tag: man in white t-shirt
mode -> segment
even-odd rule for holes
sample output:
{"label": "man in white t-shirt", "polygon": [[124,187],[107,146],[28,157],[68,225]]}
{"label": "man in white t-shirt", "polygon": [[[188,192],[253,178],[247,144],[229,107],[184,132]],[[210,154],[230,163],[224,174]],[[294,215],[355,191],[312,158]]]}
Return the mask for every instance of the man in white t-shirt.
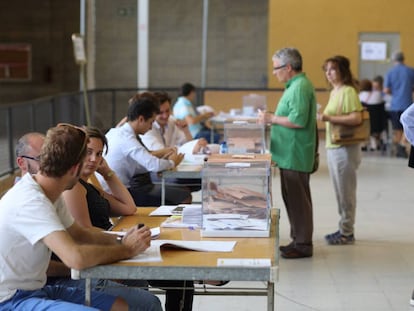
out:
{"label": "man in white t-shirt", "polygon": [[115,236],[82,228],[76,224],[67,209],[60,194],[65,190],[70,189],[77,183],[82,163],[86,153],[87,136],[80,128],[62,124],[48,131],[39,159],[39,172],[35,175],[25,174],[19,182],[4,195],[0,202],[0,309],[13,310],[43,310],[47,309],[68,310],[128,310],[128,305],[123,299],[97,292],[92,292],[92,307],[84,306],[84,291],[78,288],[46,285],[46,274],[52,250],[69,268],[81,269],[129,258],[138,254],[150,246],[150,230],[146,227],[139,229],[133,227],[121,241]]}

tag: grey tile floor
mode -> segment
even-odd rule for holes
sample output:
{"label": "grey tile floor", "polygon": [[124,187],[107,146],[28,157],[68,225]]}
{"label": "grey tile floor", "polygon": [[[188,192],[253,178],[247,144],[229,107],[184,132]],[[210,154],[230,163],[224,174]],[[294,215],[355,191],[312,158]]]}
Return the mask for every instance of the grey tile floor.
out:
{"label": "grey tile floor", "polygon": [[[335,199],[324,156],[323,150],[320,171],[312,175],[311,182],[314,210],[314,256],[310,258],[293,260],[280,259],[279,279],[276,285],[275,310],[304,311],[312,310],[335,311],[376,311],[405,310],[414,311],[414,307],[410,307],[409,299],[414,288],[414,190],[414,169],[407,168],[407,160],[386,157],[373,153],[365,153],[358,174],[358,200],[356,222],[356,244],[348,246],[327,246],[324,240],[324,235],[337,229],[338,218]],[[195,296],[194,311],[220,310],[233,311],[255,311],[266,310],[266,297],[235,297]],[[281,209],[280,230],[281,244],[289,243],[289,225],[280,194],[278,173],[273,180],[274,204]],[[239,286],[238,282],[232,282],[227,286]],[[251,283],[250,286],[259,286],[259,283]]]}

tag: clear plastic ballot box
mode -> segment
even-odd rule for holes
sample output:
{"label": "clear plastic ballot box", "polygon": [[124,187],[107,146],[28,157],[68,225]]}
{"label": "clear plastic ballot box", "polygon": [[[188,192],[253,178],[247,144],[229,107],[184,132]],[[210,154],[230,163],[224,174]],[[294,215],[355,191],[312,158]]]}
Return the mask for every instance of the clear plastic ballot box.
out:
{"label": "clear plastic ballot box", "polygon": [[270,230],[270,219],[271,197],[270,191],[271,187],[270,182],[270,157],[265,157],[262,154],[261,160],[253,156],[253,158],[240,158],[229,155],[222,155],[209,158],[205,163],[202,172],[202,224],[201,235],[204,237],[268,237]]}
{"label": "clear plastic ballot box", "polygon": [[228,148],[228,153],[234,154],[239,153],[256,153],[261,154],[265,153],[266,149],[265,136],[265,125],[261,124],[249,123],[246,122],[242,123],[224,123],[224,141],[226,141]]}

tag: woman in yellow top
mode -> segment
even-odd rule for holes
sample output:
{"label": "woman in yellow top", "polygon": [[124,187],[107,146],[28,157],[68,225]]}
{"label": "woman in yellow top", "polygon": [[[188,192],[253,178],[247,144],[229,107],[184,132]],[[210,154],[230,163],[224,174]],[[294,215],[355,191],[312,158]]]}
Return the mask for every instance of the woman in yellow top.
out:
{"label": "woman in yellow top", "polygon": [[361,160],[361,155],[360,144],[341,145],[333,144],[331,140],[330,131],[331,124],[339,124],[352,126],[362,123],[362,117],[360,112],[363,108],[359,99],[356,81],[351,73],[349,60],[343,56],[334,56],[326,60],[323,66],[327,80],[331,84],[332,88],[328,104],[322,114],[318,114],[319,119],[326,122],[326,143],[328,167],[335,190],[340,218],[339,225],[339,230],[325,236],[327,243],[333,245],[340,245],[351,244],[355,243],[354,230],[356,204],[357,170]]}

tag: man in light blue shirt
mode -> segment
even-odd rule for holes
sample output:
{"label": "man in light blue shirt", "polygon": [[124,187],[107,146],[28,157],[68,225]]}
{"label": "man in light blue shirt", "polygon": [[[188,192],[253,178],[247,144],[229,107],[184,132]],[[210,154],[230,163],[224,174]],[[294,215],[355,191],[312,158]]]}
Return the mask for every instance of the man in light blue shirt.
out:
{"label": "man in light blue shirt", "polygon": [[176,119],[180,120],[184,120],[187,122],[191,134],[194,139],[205,138],[207,142],[214,143],[218,143],[219,135],[215,134],[214,137],[214,142],[210,142],[210,136],[211,134],[209,129],[205,127],[202,123],[206,121],[210,118],[214,116],[214,112],[206,112],[201,114],[197,114],[191,102],[195,99],[196,93],[195,86],[190,83],[184,83],[181,88],[181,96],[179,96],[173,108],[173,114]]}
{"label": "man in light blue shirt", "polygon": [[388,94],[392,95],[390,113],[393,129],[393,140],[396,150],[396,156],[399,157],[407,158],[407,154],[405,144],[405,138],[403,134],[403,127],[400,121],[401,114],[412,104],[412,94],[414,86],[414,69],[405,65],[404,62],[404,54],[401,52],[394,52],[392,58],[395,63],[393,67],[387,72],[384,85],[385,87],[384,92]]}

